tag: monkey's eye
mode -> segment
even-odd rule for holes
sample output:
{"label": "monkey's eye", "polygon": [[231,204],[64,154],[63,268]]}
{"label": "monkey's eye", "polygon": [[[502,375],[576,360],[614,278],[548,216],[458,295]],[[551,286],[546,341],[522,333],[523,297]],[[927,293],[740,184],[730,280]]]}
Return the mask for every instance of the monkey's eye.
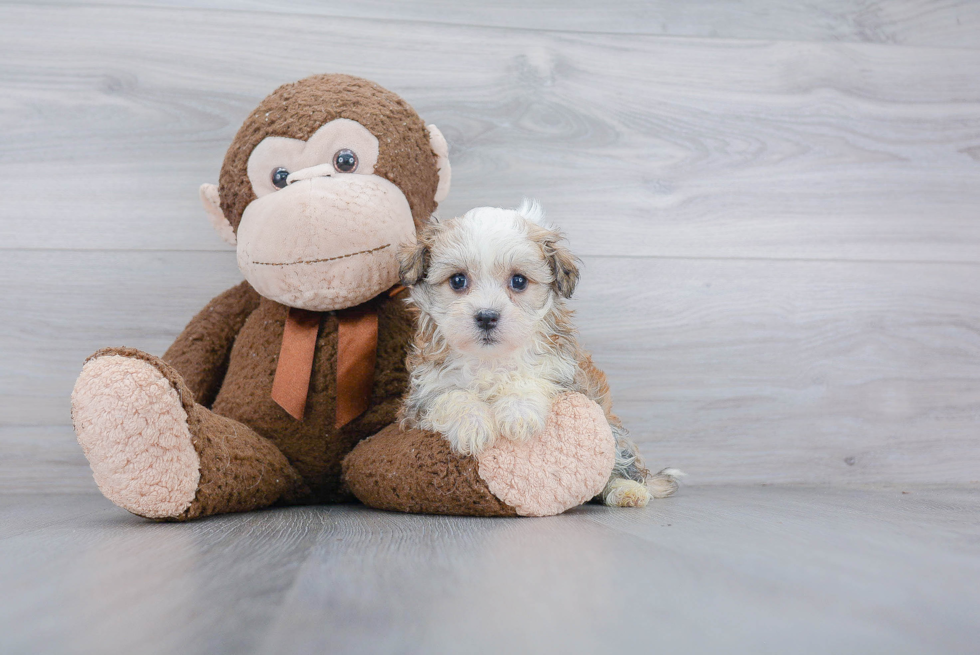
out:
{"label": "monkey's eye", "polygon": [[356,154],[352,151],[348,149],[342,149],[335,154],[334,159],[334,167],[338,172],[347,173],[351,173],[355,171],[358,165],[358,160]]}
{"label": "monkey's eye", "polygon": [[287,184],[287,179],[289,175],[289,171],[282,167],[277,167],[272,173],[271,179],[274,186],[278,189],[284,188]]}
{"label": "monkey's eye", "polygon": [[466,288],[467,284],[467,279],[465,274],[461,273],[453,274],[449,279],[450,287],[456,291],[460,291]]}
{"label": "monkey's eye", "polygon": [[511,278],[510,283],[510,287],[514,290],[519,292],[523,291],[527,288],[528,282],[526,277],[520,274],[514,274]]}

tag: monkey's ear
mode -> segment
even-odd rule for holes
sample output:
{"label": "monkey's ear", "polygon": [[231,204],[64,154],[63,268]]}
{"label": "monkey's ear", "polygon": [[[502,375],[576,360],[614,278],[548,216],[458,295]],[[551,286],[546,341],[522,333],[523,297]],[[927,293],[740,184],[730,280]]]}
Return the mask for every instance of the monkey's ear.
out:
{"label": "monkey's ear", "polygon": [[439,177],[439,181],[434,200],[438,203],[445,199],[449,193],[451,177],[451,168],[449,160],[448,144],[445,138],[439,129],[434,125],[428,125],[427,127],[429,134],[431,147],[437,157],[437,168]]}
{"label": "monkey's ear", "polygon": [[546,256],[551,266],[554,278],[554,289],[565,299],[571,298],[578,283],[580,275],[578,265],[578,259],[560,242],[564,239],[560,233],[554,232],[554,238],[547,239],[543,245]]}
{"label": "monkey's ear", "polygon": [[203,206],[214,228],[220,237],[228,244],[234,246],[237,244],[237,238],[233,228],[224,215],[221,208],[219,194],[217,185],[206,183],[201,186],[199,191]]}
{"label": "monkey's ear", "polygon": [[421,239],[414,243],[405,244],[400,248],[399,255],[400,271],[399,269],[401,283],[407,286],[414,286],[426,276],[429,267],[430,253],[428,244]]}

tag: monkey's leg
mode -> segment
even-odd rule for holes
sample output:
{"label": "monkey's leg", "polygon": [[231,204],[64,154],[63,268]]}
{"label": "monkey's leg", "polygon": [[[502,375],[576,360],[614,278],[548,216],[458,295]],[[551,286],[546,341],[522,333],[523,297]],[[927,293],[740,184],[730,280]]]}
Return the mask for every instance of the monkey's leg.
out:
{"label": "monkey's leg", "polygon": [[519,442],[499,438],[477,458],[452,452],[449,441],[437,433],[418,430],[402,430],[394,424],[358,444],[344,461],[344,475],[349,488],[362,503],[375,508],[407,512],[491,516],[545,516],[557,514],[588,501],[602,490],[614,466],[615,450],[611,429],[600,406],[580,393],[566,393],[553,400],[545,429],[527,441]]}
{"label": "monkey's leg", "polygon": [[77,437],[92,468],[97,485],[107,498],[131,512],[147,518],[183,520],[220,513],[246,511],[301,497],[307,491],[301,477],[272,443],[241,423],[215,414],[198,404],[178,373],[161,359],[134,349],[103,349],[87,360],[72,392],[72,414]]}

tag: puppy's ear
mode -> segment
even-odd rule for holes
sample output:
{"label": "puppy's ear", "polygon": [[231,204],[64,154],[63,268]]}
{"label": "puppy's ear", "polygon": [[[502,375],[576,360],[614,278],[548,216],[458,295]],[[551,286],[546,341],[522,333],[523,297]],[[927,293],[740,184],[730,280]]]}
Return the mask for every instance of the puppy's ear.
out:
{"label": "puppy's ear", "polygon": [[565,298],[571,298],[579,280],[578,259],[564,246],[556,243],[549,258],[555,279],[554,286],[559,295]]}
{"label": "puppy's ear", "polygon": [[428,242],[420,237],[417,242],[403,245],[399,252],[400,275],[401,283],[407,286],[414,286],[425,277],[428,271],[430,259],[430,251]]}
{"label": "puppy's ear", "polygon": [[554,278],[553,287],[560,296],[567,299],[572,297],[580,276],[578,265],[579,261],[563,243],[565,237],[559,232],[550,230],[541,242],[544,253],[552,270]]}

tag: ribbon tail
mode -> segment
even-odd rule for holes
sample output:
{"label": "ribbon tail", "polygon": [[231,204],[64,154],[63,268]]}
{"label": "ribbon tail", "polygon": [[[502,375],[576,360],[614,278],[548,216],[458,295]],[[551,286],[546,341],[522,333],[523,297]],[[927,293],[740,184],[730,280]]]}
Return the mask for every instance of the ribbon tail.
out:
{"label": "ribbon tail", "polygon": [[284,328],[283,338],[273,382],[271,398],[296,420],[302,420],[304,416],[321,316],[321,313],[290,307]]}
{"label": "ribbon tail", "polygon": [[361,305],[338,313],[337,381],[335,428],[339,429],[366,411],[369,405],[374,381],[374,374],[377,352],[378,330],[378,313],[373,307]]}

